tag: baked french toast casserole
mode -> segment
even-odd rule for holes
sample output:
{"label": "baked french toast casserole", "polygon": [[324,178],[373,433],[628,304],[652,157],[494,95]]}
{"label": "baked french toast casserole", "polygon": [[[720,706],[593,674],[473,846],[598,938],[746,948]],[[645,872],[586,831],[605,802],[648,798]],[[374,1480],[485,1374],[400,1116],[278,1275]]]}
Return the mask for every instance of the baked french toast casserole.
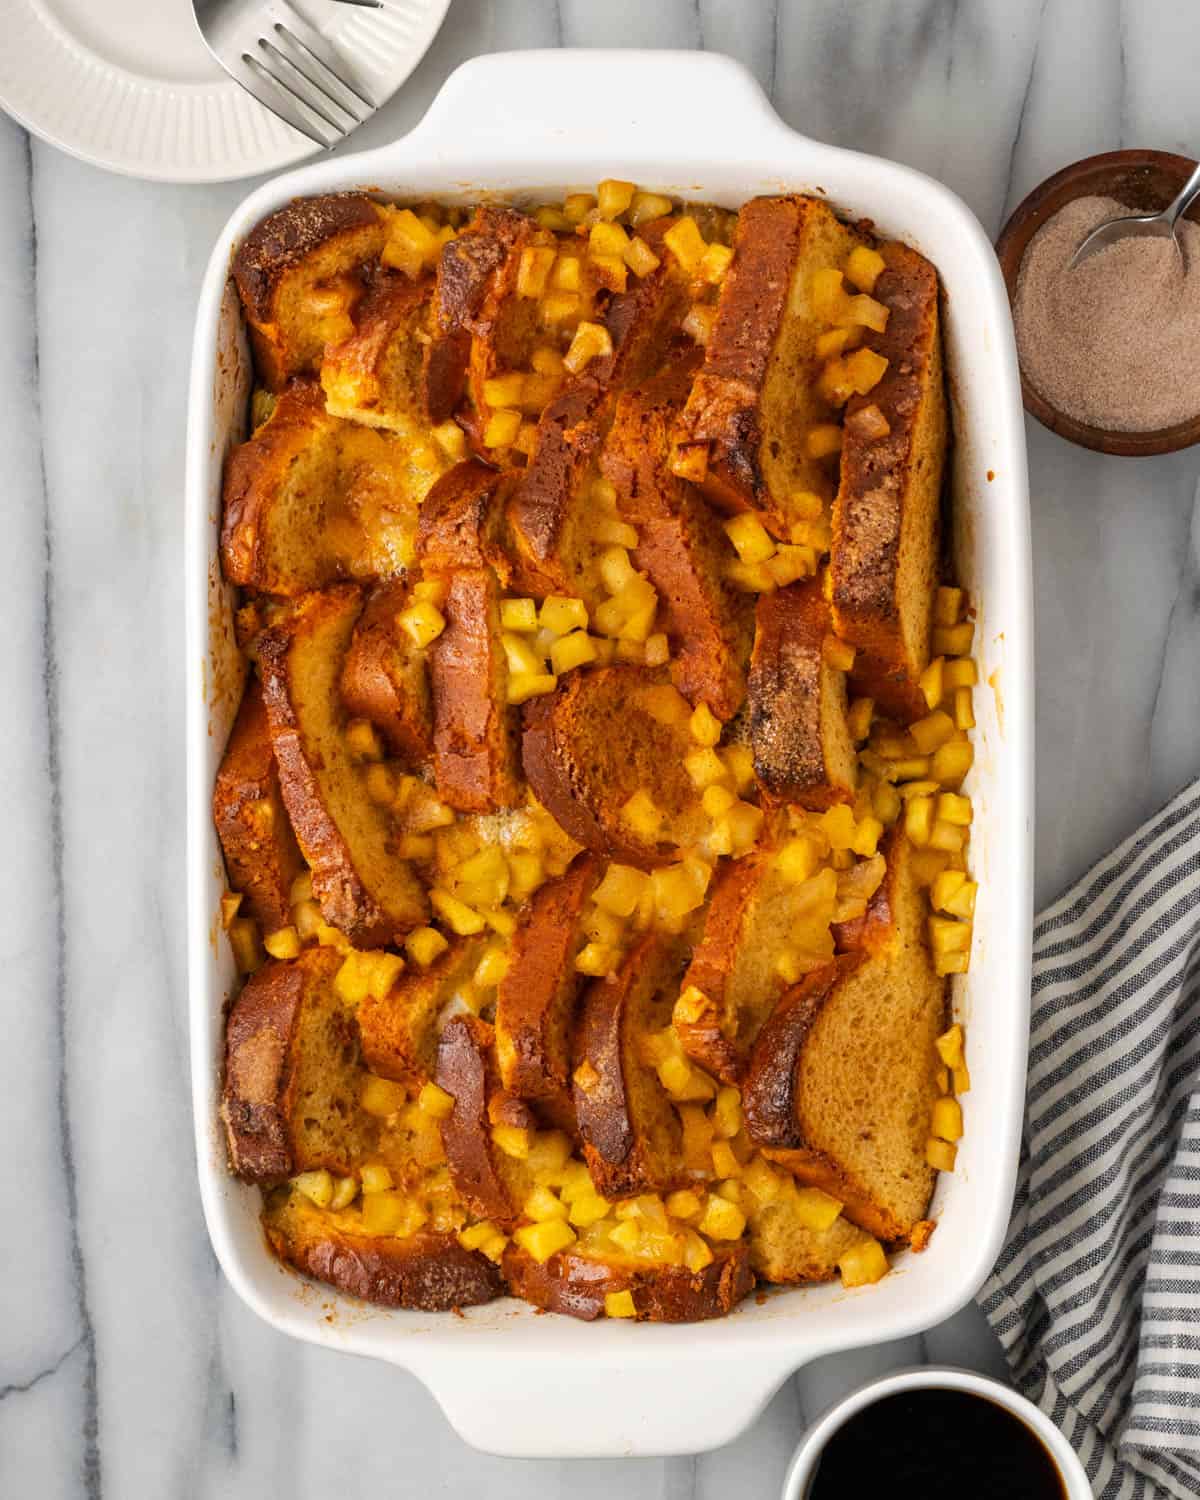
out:
{"label": "baked french toast casserole", "polygon": [[232,267],[255,357],[250,436],[225,464],[221,548],[224,576],[241,590],[237,639],[253,667],[215,785],[213,811],[229,878],[221,916],[244,982],[226,1017],[222,1113],[232,1172],[263,1189],[263,1230],[279,1260],[346,1293],[386,1306],[451,1311],[507,1294],[573,1316],[685,1322],[728,1314],[757,1284],[879,1280],[897,1247],[925,1248],[936,1172],[953,1170],[968,1079],[962,1027],[950,1024],[948,976],[967,971],[976,889],[970,875],[973,637],[970,603],[948,574],[941,530],[948,429],[936,269],[919,254],[803,195],[754,198],[737,211],[680,203],[613,178],[555,205],[401,206],[358,192],[292,202],[256,226]]}

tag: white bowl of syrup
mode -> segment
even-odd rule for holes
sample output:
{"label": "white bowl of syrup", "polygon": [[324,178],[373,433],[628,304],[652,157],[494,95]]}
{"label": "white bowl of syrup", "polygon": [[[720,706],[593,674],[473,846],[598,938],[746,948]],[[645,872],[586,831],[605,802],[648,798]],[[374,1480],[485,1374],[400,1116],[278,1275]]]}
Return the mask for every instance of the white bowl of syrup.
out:
{"label": "white bowl of syrup", "polygon": [[990,1378],[956,1368],[927,1366],[901,1371],[865,1384],[838,1402],[808,1431],[791,1462],[783,1491],[783,1500],[845,1500],[849,1496],[891,1495],[936,1500],[946,1497],[997,1500],[1093,1500],[1093,1491],[1080,1461],[1067,1440],[1042,1411],[1012,1389]]}

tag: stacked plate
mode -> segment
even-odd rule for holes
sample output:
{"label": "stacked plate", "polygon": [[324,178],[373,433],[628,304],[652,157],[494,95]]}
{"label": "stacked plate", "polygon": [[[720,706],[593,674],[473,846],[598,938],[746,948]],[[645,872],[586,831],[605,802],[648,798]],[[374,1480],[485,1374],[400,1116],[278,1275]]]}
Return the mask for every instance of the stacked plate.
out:
{"label": "stacked plate", "polygon": [[[40,138],[86,161],[137,177],[186,182],[219,181],[280,170],[318,150],[226,77],[207,50],[197,28],[189,0],[22,0],[0,0],[0,105]],[[334,4],[327,0],[298,0],[297,7],[353,64],[377,102],[383,102],[406,80],[429,46],[448,10],[449,0],[387,0],[378,8]]]}

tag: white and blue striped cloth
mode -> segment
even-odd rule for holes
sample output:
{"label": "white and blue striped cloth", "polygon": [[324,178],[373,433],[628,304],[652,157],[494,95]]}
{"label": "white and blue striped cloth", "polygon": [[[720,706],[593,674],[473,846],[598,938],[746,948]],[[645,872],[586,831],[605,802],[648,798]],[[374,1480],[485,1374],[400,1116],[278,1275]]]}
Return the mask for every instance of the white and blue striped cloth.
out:
{"label": "white and blue striped cloth", "polygon": [[1006,1247],[979,1298],[1022,1390],[1052,1418],[1079,1452],[1099,1500],[1157,1500],[1200,1496],[1200,782],[1179,795],[1039,918],[1034,933],[1032,1033],[1024,1142],[1016,1202]]}

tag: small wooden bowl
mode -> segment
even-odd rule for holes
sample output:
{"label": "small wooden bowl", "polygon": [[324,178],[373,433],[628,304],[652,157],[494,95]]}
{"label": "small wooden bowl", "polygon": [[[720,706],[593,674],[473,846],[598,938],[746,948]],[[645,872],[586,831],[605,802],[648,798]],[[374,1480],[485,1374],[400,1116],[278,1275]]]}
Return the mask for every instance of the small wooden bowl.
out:
{"label": "small wooden bowl", "polygon": [[[1180,155],[1141,149],[1110,152],[1083,159],[1054,174],[1027,196],[1010,217],[995,245],[1011,301],[1014,306],[1019,270],[1027,245],[1043,223],[1069,202],[1087,195],[1113,197],[1135,213],[1155,212],[1166,206],[1180,189],[1196,163]],[[1147,432],[1118,431],[1084,424],[1053,407],[1031,384],[1021,371],[1023,399],[1026,410],[1047,428],[1074,443],[1104,453],[1125,456],[1152,456],[1177,451],[1200,441],[1200,416],[1170,427]],[[1187,213],[1188,219],[1200,219],[1195,204]]]}

